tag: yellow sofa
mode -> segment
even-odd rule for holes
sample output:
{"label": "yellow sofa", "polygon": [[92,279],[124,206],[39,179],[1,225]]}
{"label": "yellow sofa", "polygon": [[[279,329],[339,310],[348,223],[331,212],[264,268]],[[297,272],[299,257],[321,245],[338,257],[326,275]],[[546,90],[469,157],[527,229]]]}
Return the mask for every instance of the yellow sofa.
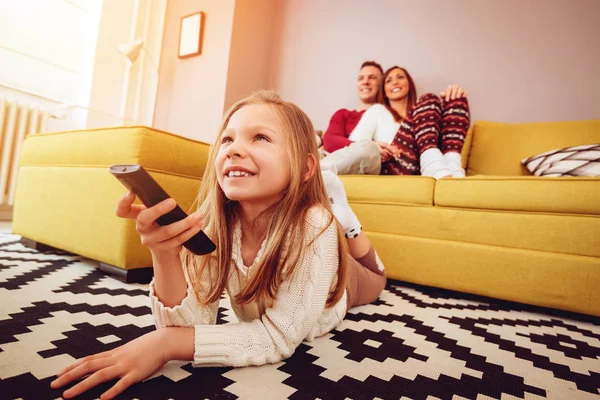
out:
{"label": "yellow sofa", "polygon": [[197,194],[208,156],[209,145],[143,126],[113,128],[63,132],[30,136],[25,140],[21,154],[13,217],[13,232],[23,237],[24,244],[42,249],[48,246],[61,249],[99,261],[101,269],[111,272],[127,282],[148,281],[151,275],[151,257],[148,249],[143,246],[135,229],[135,221],[118,218],[115,214],[116,205],[120,197],[128,190],[113,177],[109,170],[111,164],[141,164],[151,174],[180,205],[185,211],[191,208]]}
{"label": "yellow sofa", "polygon": [[[519,162],[523,158],[556,148],[600,142],[600,120],[560,123],[512,124],[476,122],[469,132],[463,153],[463,162],[467,168],[468,178],[435,180],[427,177],[342,176],[350,202],[386,266],[389,278],[509,300],[596,315],[600,313],[600,178],[541,178],[526,176]],[[133,221],[119,219],[114,214],[115,203],[126,191],[107,169],[114,163],[137,163],[143,165],[187,211],[193,204],[210,146],[146,127],[129,127],[97,130],[67,132],[30,137],[25,142],[21,159],[14,213],[13,231],[27,239],[100,261],[103,268],[121,273],[126,280],[147,279],[147,274],[137,275],[137,271],[147,271],[151,261],[149,253],[141,244]]]}
{"label": "yellow sofa", "polygon": [[514,301],[596,315],[600,315],[600,178],[544,178],[528,176],[520,163],[521,159],[547,151],[564,147],[600,142],[600,120],[553,123],[508,124],[477,121],[469,131],[463,152],[463,166],[467,166],[467,178],[434,180],[428,177],[342,176],[351,204],[386,266],[388,277],[410,282]]}

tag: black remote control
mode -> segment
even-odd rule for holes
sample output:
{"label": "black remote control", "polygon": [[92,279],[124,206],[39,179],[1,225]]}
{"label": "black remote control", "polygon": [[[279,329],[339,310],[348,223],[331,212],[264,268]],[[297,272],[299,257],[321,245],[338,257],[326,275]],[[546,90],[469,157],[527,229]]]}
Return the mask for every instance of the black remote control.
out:
{"label": "black remote control", "polygon": [[[135,164],[127,165],[111,165],[110,171],[123,185],[134,193],[146,207],[151,207],[162,201],[170,197],[166,192],[152,177],[142,166]],[[193,253],[197,255],[204,255],[213,252],[216,248],[215,244],[208,237],[203,231],[200,231],[182,245],[188,249]],[[174,209],[158,218],[157,221],[161,226],[165,226],[183,219],[188,215],[177,205]]]}

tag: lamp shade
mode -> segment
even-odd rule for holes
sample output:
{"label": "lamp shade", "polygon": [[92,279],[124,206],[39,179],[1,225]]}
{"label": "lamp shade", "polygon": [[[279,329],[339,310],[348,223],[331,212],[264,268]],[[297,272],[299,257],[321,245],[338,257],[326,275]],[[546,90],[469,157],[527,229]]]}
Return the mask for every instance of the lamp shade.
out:
{"label": "lamp shade", "polygon": [[136,61],[142,48],[144,43],[142,39],[136,39],[133,43],[127,44],[122,44],[118,46],[118,51],[122,54],[132,63]]}

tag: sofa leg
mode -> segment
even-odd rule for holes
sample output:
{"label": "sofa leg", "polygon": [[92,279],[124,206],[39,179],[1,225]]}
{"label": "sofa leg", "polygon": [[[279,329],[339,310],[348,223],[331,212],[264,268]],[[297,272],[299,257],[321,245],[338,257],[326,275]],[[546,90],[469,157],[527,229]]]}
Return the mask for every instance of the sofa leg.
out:
{"label": "sofa leg", "polygon": [[57,251],[63,251],[61,250],[56,248],[24,237],[21,237],[20,242],[23,246],[36,250],[40,252]]}
{"label": "sofa leg", "polygon": [[142,283],[146,284],[150,282],[153,276],[153,267],[147,267],[139,268],[128,270],[104,263],[99,263],[99,269],[104,272],[111,275],[113,278],[117,279],[126,283]]}
{"label": "sofa leg", "polygon": [[[128,270],[104,263],[99,262],[99,269],[104,272],[111,275],[114,278],[127,283],[143,283],[145,284],[150,282],[153,276],[153,267],[145,267],[136,269]],[[23,246],[27,247],[40,252],[65,251],[24,237],[21,237],[20,242]]]}

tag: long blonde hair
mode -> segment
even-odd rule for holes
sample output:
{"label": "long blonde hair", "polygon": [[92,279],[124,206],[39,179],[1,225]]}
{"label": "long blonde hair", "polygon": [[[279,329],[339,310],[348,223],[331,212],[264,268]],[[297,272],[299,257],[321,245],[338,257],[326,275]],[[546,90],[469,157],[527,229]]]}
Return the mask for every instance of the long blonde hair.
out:
{"label": "long blonde hair", "polygon": [[[236,103],[225,114],[214,145],[211,149],[200,192],[196,200],[204,218],[204,230],[217,246],[212,255],[205,256],[199,268],[197,263],[184,263],[184,268],[197,296],[202,286],[207,286],[200,281],[203,276],[213,276],[207,295],[197,299],[204,304],[217,301],[224,289],[231,272],[233,232],[240,211],[238,202],[229,200],[218,183],[215,161],[222,135],[234,113],[245,106],[259,104],[267,105],[277,112],[283,133],[288,140],[291,163],[289,188],[283,193],[281,199],[260,215],[257,219],[268,216],[268,223],[264,235],[266,242],[263,255],[257,266],[257,271],[248,283],[233,300],[240,304],[246,304],[256,300],[273,300],[283,280],[292,275],[305,247],[311,243],[306,243],[305,228],[307,213],[311,207],[318,206],[326,209],[331,218],[328,224],[319,235],[333,223],[337,225],[339,262],[336,282],[329,294],[326,306],[331,307],[340,300],[345,290],[347,246],[341,227],[333,217],[318,163],[319,158],[313,126],[307,115],[296,105],[282,100],[276,93],[268,91],[258,91]],[[317,165],[314,174],[305,182],[307,159],[311,153]],[[204,270],[210,267],[212,257],[216,270],[209,274],[203,274]],[[183,258],[189,260],[192,254],[183,247]],[[301,241],[289,243],[298,231]]]}

